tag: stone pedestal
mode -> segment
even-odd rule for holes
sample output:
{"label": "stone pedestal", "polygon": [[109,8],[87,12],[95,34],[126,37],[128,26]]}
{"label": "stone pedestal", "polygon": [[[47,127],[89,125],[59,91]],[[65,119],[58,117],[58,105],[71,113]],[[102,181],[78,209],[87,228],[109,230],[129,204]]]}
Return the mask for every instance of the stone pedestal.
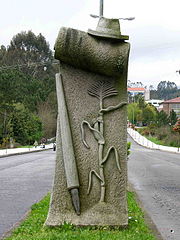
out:
{"label": "stone pedestal", "polygon": [[[126,143],[127,135],[127,116],[126,112],[127,94],[127,71],[129,51],[129,44],[122,41],[113,41],[93,37],[84,32],[71,29],[61,28],[55,47],[55,58],[60,60],[60,74],[56,74],[56,80],[58,103],[58,109],[59,115],[57,123],[57,135],[56,139],[57,145],[55,176],[49,211],[46,224],[50,226],[57,226],[67,222],[77,225],[124,226],[128,223],[126,196],[127,178],[127,147]],[[72,201],[70,191],[74,187],[79,189],[80,209],[80,215],[77,215],[72,205]],[[64,95],[64,101],[62,98],[62,90]]]}

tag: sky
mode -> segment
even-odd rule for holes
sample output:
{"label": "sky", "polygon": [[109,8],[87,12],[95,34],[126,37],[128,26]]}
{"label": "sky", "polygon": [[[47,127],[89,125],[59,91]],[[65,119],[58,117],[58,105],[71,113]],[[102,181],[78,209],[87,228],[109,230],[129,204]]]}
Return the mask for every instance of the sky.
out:
{"label": "sky", "polygon": [[[104,17],[110,18],[135,17],[134,21],[120,21],[122,35],[129,35],[129,41],[131,48],[129,61],[128,80],[135,82],[141,82],[146,86],[154,85],[155,89],[160,81],[173,81],[180,87],[180,75],[175,71],[180,69],[180,0],[174,0],[169,1],[159,0],[153,0],[149,1],[141,0],[104,0]],[[49,1],[37,0],[0,0],[1,11],[0,18],[0,45],[8,46],[13,36],[22,31],[32,30],[36,34],[42,33],[53,49],[54,44],[60,28],[63,26],[78,29],[86,32],[88,28],[95,30],[98,20],[90,17],[90,14],[99,14],[99,4],[100,0],[53,0]]]}

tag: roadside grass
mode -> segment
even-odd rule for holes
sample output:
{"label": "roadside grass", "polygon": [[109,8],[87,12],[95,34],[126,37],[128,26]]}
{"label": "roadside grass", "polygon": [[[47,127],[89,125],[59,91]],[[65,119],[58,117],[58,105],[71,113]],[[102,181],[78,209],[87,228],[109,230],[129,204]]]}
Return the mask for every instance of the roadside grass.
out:
{"label": "roadside grass", "polygon": [[136,128],[136,129],[141,135],[145,137],[149,140],[156,144],[163,145],[163,146],[176,147],[178,148],[180,139],[179,140],[180,135],[179,135],[175,132],[172,130],[172,126],[164,126],[158,127],[154,125],[148,125],[150,126],[140,128]]}
{"label": "roadside grass", "polygon": [[23,146],[19,146],[19,148],[33,148],[35,146],[31,145],[27,145]]}
{"label": "roadside grass", "polygon": [[77,227],[66,223],[60,227],[51,227],[43,226],[47,216],[50,198],[50,193],[46,197],[38,203],[33,205],[30,213],[28,217],[21,223],[19,227],[15,229],[10,237],[4,238],[7,240],[155,240],[157,239],[153,234],[146,224],[144,220],[144,215],[142,211],[136,202],[135,199],[134,193],[128,191],[128,199],[129,219],[129,223],[128,227],[120,229],[111,229],[107,227],[103,227],[99,228],[95,227]]}
{"label": "roadside grass", "polygon": [[147,139],[156,144],[160,145],[164,145],[165,147],[164,141],[160,140],[159,140],[155,137],[150,137],[146,136]]}
{"label": "roadside grass", "polygon": [[173,144],[168,144],[163,141],[165,140],[159,140],[155,137],[148,137],[146,136],[147,139],[156,144],[164,146],[173,147],[174,147]]}

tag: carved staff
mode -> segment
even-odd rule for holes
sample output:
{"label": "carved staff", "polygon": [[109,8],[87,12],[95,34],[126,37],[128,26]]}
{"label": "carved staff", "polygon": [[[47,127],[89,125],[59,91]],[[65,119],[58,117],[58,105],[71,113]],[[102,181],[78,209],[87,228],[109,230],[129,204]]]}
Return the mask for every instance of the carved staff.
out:
{"label": "carved staff", "polygon": [[79,189],[79,184],[78,173],[76,164],[74,151],[72,138],[69,120],[64,93],[61,73],[57,73],[56,76],[56,82],[58,98],[58,110],[60,122],[60,127],[62,144],[62,148],[64,164],[65,173],[66,177],[67,187],[71,195],[72,201],[73,206],[77,215],[80,215],[80,210]]}

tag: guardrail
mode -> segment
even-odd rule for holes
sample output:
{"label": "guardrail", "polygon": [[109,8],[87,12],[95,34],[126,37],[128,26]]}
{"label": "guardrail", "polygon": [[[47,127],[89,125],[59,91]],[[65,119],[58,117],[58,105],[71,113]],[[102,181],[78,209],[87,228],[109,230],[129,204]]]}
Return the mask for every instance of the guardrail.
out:
{"label": "guardrail", "polygon": [[178,148],[174,147],[165,146],[156,144],[146,138],[140,134],[136,131],[131,128],[127,128],[127,130],[128,134],[132,137],[134,141],[143,146],[151,149],[155,149],[159,150],[172,152],[179,153]]}

